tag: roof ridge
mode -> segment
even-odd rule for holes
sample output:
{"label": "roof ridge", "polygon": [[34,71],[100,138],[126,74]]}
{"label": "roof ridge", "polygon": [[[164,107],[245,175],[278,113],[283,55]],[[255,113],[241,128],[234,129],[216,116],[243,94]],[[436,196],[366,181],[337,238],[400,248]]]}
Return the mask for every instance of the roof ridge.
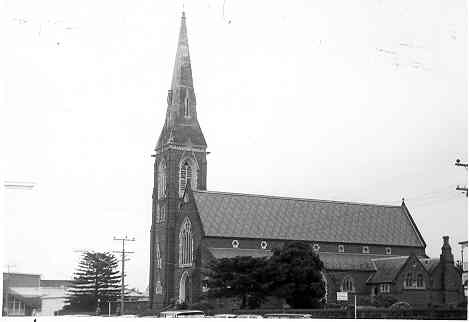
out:
{"label": "roof ridge", "polygon": [[[375,259],[379,259],[383,258],[380,256],[393,256],[391,255],[377,254],[367,253],[369,254],[361,253],[349,253],[343,252],[345,253],[333,252],[323,252],[319,251],[319,255],[324,254],[343,255],[349,255],[364,256],[375,257],[373,256],[380,257]],[[384,258],[387,259],[391,259],[389,258]],[[372,260],[376,260],[374,259],[369,259]],[[391,257],[394,258],[396,257]]]}
{"label": "roof ridge", "polygon": [[398,259],[402,259],[407,258],[410,256],[403,255],[402,256],[398,256],[390,257],[387,258],[383,257],[379,258],[371,259],[372,261],[385,260]]}
{"label": "roof ridge", "polygon": [[305,198],[291,197],[281,196],[277,196],[258,194],[239,193],[235,192],[210,191],[206,190],[195,190],[194,188],[193,192],[200,193],[218,194],[231,195],[246,196],[266,198],[275,199],[293,200],[302,201],[306,201],[313,202],[313,201],[330,203],[341,204],[347,204],[367,206],[374,206],[394,208],[401,208],[401,205],[390,205],[380,204],[366,203],[346,201],[327,200],[321,199]]}

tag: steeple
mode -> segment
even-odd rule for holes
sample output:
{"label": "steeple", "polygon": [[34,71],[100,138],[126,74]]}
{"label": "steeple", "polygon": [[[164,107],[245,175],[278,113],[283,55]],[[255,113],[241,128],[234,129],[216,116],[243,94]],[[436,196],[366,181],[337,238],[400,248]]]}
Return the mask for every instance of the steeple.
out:
{"label": "steeple", "polygon": [[183,11],[182,15],[178,41],[170,91],[168,91],[167,104],[168,104],[165,123],[157,144],[155,149],[157,151],[167,145],[188,146],[205,149],[206,143],[197,119],[196,106],[196,100],[193,83],[191,63],[189,51],[188,38],[185,13]]}
{"label": "steeple", "polygon": [[171,89],[174,92],[178,87],[182,86],[193,87],[191,64],[189,50],[186,22],[185,14],[183,11],[182,15],[176,55],[174,67],[172,80]]}

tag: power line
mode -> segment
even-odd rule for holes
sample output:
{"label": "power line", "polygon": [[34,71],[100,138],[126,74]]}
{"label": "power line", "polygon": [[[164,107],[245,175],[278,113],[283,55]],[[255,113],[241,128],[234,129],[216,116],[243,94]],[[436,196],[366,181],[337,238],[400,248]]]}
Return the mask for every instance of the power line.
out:
{"label": "power line", "polygon": [[126,236],[122,238],[119,238],[113,237],[113,240],[118,241],[122,241],[122,251],[112,251],[115,253],[120,253],[122,257],[122,261],[121,282],[121,302],[120,315],[124,315],[124,300],[125,286],[124,282],[125,274],[125,268],[126,254],[134,253],[135,252],[125,251],[125,242],[135,241],[135,238],[129,239],[126,234]]}
{"label": "power line", "polygon": [[[468,163],[461,162],[461,160],[460,159],[456,159],[455,166],[464,167],[466,170],[467,172],[468,167]],[[467,186],[463,186],[457,185],[456,190],[458,191],[462,191],[466,193],[466,197],[468,197],[468,188]]]}

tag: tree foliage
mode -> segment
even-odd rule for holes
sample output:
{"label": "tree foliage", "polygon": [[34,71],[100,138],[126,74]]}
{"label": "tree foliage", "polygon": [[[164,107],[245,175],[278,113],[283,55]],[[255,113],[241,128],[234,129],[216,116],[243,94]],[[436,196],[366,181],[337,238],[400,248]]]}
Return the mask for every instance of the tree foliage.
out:
{"label": "tree foliage", "polygon": [[268,281],[266,286],[270,293],[274,295],[285,299],[287,303],[293,308],[312,308],[319,307],[322,300],[326,293],[324,277],[322,271],[324,266],[317,253],[313,252],[312,248],[309,244],[302,242],[295,242],[286,245],[284,248],[274,250],[272,256],[267,263],[266,274]]}
{"label": "tree foliage", "polygon": [[268,295],[274,295],[284,299],[293,308],[312,308],[319,307],[321,301],[325,295],[325,282],[322,270],[324,265],[308,243],[296,242],[286,245],[281,249],[274,250],[271,259],[246,257],[224,258],[212,261],[208,266],[208,271],[204,274],[208,277],[207,284],[209,291],[209,297],[234,297],[241,300],[240,308],[258,308]]}
{"label": "tree foliage", "polygon": [[83,253],[77,269],[74,275],[73,284],[68,290],[69,295],[66,300],[68,304],[65,309],[72,311],[93,311],[97,309],[99,303],[105,304],[110,301],[115,301],[120,296],[120,282],[121,280],[120,273],[117,269],[118,265],[118,261],[112,253],[104,252],[105,253],[88,251]]}
{"label": "tree foliage", "polygon": [[266,261],[264,258],[254,258],[246,257],[224,258],[210,262],[206,274],[209,278],[206,282],[209,289],[209,297],[231,297],[238,298],[241,302],[240,308],[257,308],[264,301],[267,294],[266,290],[263,286]]}

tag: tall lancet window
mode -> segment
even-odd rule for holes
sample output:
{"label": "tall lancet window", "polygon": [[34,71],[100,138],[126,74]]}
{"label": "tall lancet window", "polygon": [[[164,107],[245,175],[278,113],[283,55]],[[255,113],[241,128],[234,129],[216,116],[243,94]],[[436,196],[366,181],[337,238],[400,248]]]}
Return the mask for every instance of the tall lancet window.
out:
{"label": "tall lancet window", "polygon": [[191,227],[191,223],[188,217],[186,217],[181,227],[179,234],[179,266],[182,267],[192,266],[193,256],[193,241]]}
{"label": "tall lancet window", "polygon": [[191,187],[194,189],[196,186],[196,179],[197,181],[196,175],[197,169],[196,171],[194,163],[191,159],[187,159],[181,163],[180,167],[179,188],[179,193],[180,197],[182,197],[188,180],[192,181],[191,182]]}
{"label": "tall lancet window", "polygon": [[158,170],[158,199],[163,199],[165,196],[166,198],[166,164],[164,160],[163,159],[160,163]]}
{"label": "tall lancet window", "polygon": [[190,104],[188,96],[186,96],[184,104],[184,116],[187,118],[191,117],[190,116]]}

